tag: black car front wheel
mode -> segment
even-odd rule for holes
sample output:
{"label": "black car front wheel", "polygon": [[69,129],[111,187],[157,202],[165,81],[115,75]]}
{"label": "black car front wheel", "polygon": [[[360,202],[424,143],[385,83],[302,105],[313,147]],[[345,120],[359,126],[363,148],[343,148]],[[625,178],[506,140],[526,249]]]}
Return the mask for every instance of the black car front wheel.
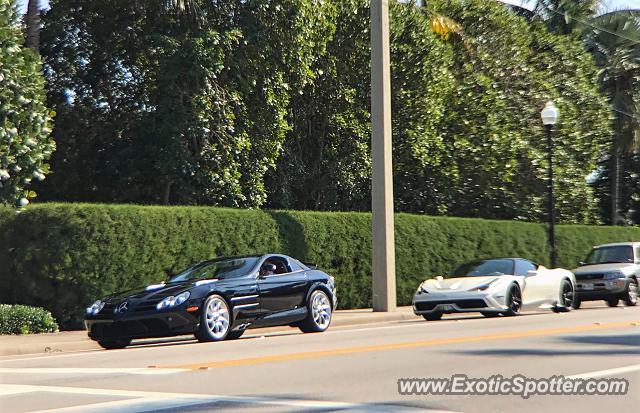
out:
{"label": "black car front wheel", "polygon": [[215,294],[208,297],[205,301],[201,316],[199,329],[194,336],[201,342],[206,342],[221,341],[225,339],[229,333],[231,325],[231,315],[228,304],[224,298],[219,295]]}
{"label": "black car front wheel", "polygon": [[311,295],[307,306],[308,308],[308,314],[306,319],[300,322],[298,326],[302,332],[307,333],[322,332],[329,328],[332,317],[332,307],[331,302],[327,294],[321,290],[315,290]]}
{"label": "black car front wheel", "polygon": [[98,343],[100,346],[107,350],[120,349],[122,349],[126,347],[131,344],[132,340],[133,339],[110,339],[108,340],[99,340]]}

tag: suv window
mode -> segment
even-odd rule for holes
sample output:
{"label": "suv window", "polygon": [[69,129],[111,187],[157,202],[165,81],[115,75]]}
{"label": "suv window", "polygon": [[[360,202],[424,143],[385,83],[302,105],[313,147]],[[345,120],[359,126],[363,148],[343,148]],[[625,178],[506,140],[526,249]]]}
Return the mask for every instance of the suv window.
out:
{"label": "suv window", "polygon": [[595,248],[590,252],[585,261],[587,265],[610,263],[630,263],[634,262],[633,249],[630,245],[621,245],[619,246],[612,246]]}
{"label": "suv window", "polygon": [[523,276],[527,274],[527,272],[537,270],[537,266],[529,261],[523,260],[516,260],[515,269],[515,275],[519,276]]}

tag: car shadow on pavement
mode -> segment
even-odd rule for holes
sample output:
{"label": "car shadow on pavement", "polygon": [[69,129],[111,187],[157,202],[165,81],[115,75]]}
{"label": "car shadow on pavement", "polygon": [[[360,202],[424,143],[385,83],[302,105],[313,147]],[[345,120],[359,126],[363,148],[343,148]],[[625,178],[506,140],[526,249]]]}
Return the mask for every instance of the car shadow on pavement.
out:
{"label": "car shadow on pavement", "polygon": [[[140,348],[163,347],[191,344],[214,344],[212,343],[200,343],[192,336],[182,336],[180,337],[175,337],[163,339],[159,339],[151,340],[147,339],[140,341],[134,341],[127,347],[132,348]],[[248,334],[233,341],[254,340],[269,337],[281,336],[300,335],[301,333],[297,330],[292,330],[291,332],[283,331],[266,333],[262,334],[258,333],[246,333]]]}
{"label": "car shadow on pavement", "polygon": [[[445,317],[440,320],[436,321],[425,321],[422,317],[418,319],[402,320],[395,322],[401,324],[416,324],[423,323],[431,325],[436,325],[441,322],[450,321],[480,320],[479,319],[495,320],[501,318],[505,318],[504,316],[492,317],[486,317],[482,315],[469,314],[454,316]],[[517,315],[517,318],[547,314],[542,312],[529,312]],[[513,318],[511,317],[505,317],[508,318]]]}

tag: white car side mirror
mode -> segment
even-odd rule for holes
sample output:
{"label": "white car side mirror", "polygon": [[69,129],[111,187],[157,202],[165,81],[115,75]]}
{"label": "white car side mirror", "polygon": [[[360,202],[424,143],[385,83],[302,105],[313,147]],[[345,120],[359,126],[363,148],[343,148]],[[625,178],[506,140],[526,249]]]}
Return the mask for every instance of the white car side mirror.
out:
{"label": "white car side mirror", "polygon": [[529,270],[525,275],[525,277],[528,277],[535,276],[539,273],[535,270]]}

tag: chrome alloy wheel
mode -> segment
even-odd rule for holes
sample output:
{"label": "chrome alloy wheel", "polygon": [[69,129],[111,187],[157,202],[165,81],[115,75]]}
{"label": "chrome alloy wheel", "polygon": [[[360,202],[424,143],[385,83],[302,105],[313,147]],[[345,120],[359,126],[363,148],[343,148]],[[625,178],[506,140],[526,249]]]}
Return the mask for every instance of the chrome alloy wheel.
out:
{"label": "chrome alloy wheel", "polygon": [[207,327],[212,337],[217,340],[224,338],[230,326],[230,316],[228,307],[225,301],[221,298],[217,297],[213,297],[208,303],[206,310],[206,315],[205,315]]}
{"label": "chrome alloy wheel", "polygon": [[319,329],[324,330],[328,328],[331,321],[332,314],[332,310],[331,305],[329,299],[325,293],[321,291],[317,291],[312,294],[311,302],[312,314],[314,322],[319,328]]}

